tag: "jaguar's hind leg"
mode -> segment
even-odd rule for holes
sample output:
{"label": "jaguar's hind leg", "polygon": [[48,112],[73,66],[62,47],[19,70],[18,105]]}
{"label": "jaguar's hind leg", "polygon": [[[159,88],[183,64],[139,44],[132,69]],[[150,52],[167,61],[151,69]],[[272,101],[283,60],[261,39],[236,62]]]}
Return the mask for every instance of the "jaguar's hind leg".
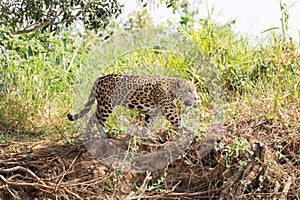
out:
{"label": "jaguar's hind leg", "polygon": [[[96,113],[94,113],[90,118],[87,125],[86,130],[86,134],[90,137],[96,137],[98,136],[102,138],[107,138],[107,136],[104,126],[100,124],[96,116]],[[95,131],[95,129],[94,125],[96,124],[97,129]]]}
{"label": "jaguar's hind leg", "polygon": [[104,126],[108,118],[112,112],[113,110],[113,106],[111,104],[108,104],[104,105],[98,105],[97,108],[95,115],[96,124],[98,128],[100,131],[101,135],[102,135],[107,137]]}
{"label": "jaguar's hind leg", "polygon": [[145,136],[151,136],[151,130],[150,132],[149,127],[152,121],[160,114],[161,114],[160,108],[159,110],[158,107],[153,106],[150,110],[145,113],[145,120],[144,125],[142,131],[142,135]]}

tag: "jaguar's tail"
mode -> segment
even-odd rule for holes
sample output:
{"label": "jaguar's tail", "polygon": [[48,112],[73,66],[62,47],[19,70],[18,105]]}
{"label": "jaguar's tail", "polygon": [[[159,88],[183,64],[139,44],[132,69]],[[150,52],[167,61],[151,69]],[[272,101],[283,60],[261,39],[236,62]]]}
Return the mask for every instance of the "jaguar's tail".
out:
{"label": "jaguar's tail", "polygon": [[67,116],[70,121],[74,121],[82,117],[91,110],[92,107],[95,101],[96,96],[96,92],[99,80],[97,80],[94,84],[92,89],[88,100],[86,104],[85,104],[83,109],[78,113],[73,115],[71,114],[67,114]]}

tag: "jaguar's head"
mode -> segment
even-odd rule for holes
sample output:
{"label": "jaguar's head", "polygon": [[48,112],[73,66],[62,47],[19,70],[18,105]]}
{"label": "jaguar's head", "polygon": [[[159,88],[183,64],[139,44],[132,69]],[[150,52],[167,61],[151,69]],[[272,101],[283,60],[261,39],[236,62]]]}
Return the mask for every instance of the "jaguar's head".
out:
{"label": "jaguar's head", "polygon": [[176,78],[174,91],[176,96],[184,105],[189,106],[194,106],[198,104],[199,102],[199,96],[198,96],[196,87],[192,82],[185,79],[180,78]]}

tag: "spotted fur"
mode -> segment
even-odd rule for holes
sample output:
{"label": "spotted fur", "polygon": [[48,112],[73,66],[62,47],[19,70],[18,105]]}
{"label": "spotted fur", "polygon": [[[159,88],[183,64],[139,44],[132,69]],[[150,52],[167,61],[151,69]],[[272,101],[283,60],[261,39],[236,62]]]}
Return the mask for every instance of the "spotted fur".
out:
{"label": "spotted fur", "polygon": [[104,125],[116,105],[118,105],[144,112],[145,114],[145,122],[144,126],[147,127],[153,117],[159,110],[172,125],[175,130],[179,128],[180,124],[180,114],[176,108],[174,100],[177,99],[187,106],[190,106],[199,101],[195,85],[191,82],[185,79],[179,78],[173,78],[162,76],[152,77],[132,75],[111,74],[98,78],[95,82],[93,86],[88,100],[83,109],[78,113],[73,115],[69,114],[67,116],[69,120],[73,121],[80,118],[90,111],[96,99],[97,101],[97,107],[94,115],[96,119],[98,127],[104,131]]}

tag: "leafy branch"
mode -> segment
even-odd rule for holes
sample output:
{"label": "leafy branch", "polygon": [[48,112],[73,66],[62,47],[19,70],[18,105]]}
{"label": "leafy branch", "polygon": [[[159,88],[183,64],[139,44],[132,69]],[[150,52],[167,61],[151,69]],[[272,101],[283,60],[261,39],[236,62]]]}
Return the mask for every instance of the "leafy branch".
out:
{"label": "leafy branch", "polygon": [[71,25],[75,22],[78,21],[82,22],[85,28],[89,30],[95,30],[96,32],[107,26],[112,18],[116,17],[121,11],[121,5],[115,0],[112,1],[108,0],[59,0],[61,1],[53,0],[44,0],[40,1],[30,0],[26,1],[17,0],[13,1],[4,1],[0,2],[0,22],[2,25],[2,29],[8,30],[13,34],[19,34],[32,32],[38,30],[53,32],[56,32]]}

